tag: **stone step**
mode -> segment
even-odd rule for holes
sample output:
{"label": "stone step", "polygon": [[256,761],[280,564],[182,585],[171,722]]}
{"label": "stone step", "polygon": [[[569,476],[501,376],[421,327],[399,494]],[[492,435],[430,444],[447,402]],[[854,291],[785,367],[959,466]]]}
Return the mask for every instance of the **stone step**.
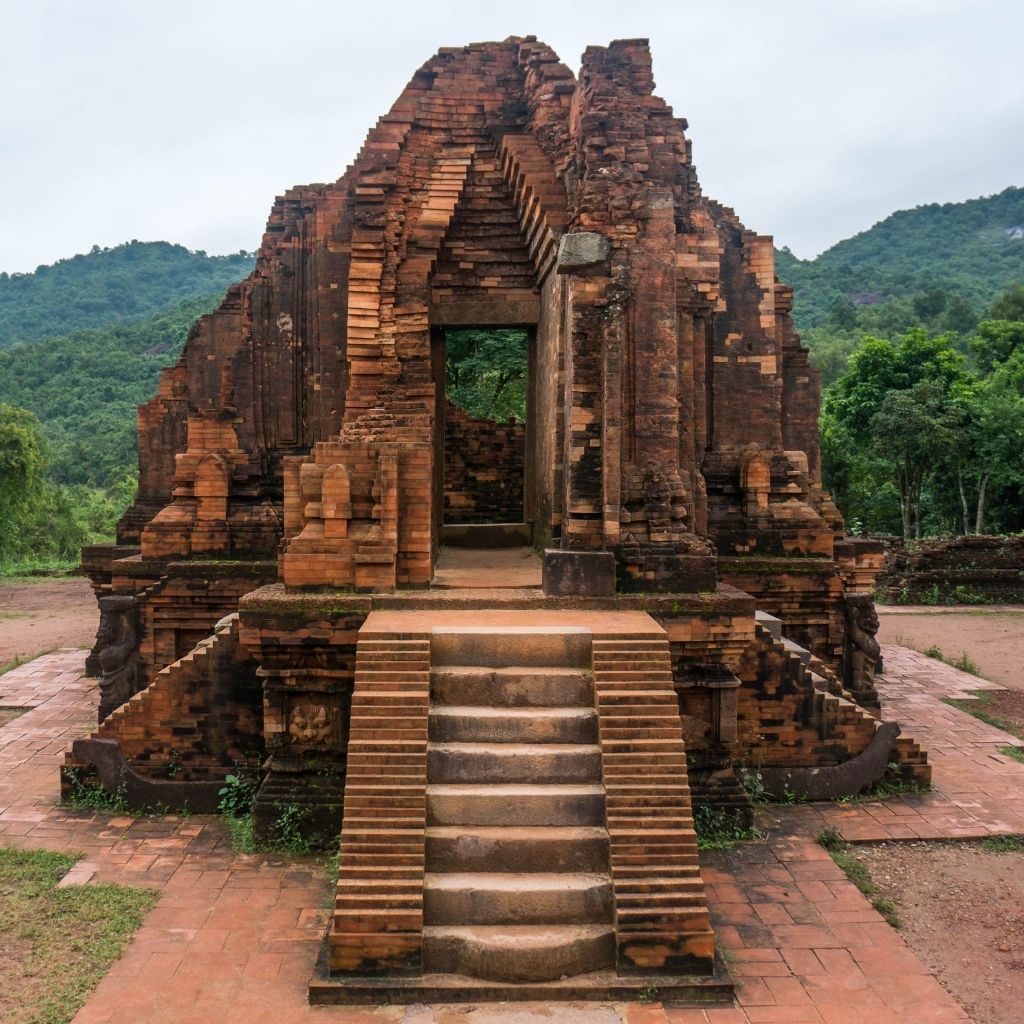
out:
{"label": "stone step", "polygon": [[590,708],[499,708],[468,705],[433,707],[430,712],[429,737],[432,742],[483,742],[487,741],[521,743],[595,743],[597,738],[597,713]]}
{"label": "stone step", "polygon": [[472,785],[432,784],[427,786],[427,825],[538,826],[577,826],[600,825],[604,824],[604,791],[600,785]]}
{"label": "stone step", "polygon": [[431,663],[436,666],[478,666],[501,667],[513,665],[536,666],[589,667],[591,634],[588,629],[551,627],[434,627],[431,636]]}
{"label": "stone step", "polygon": [[577,873],[528,873],[427,873],[424,878],[423,895],[424,923],[429,925],[592,924],[611,922],[613,906],[612,886],[608,875]]}
{"label": "stone step", "polygon": [[498,668],[458,666],[433,669],[431,673],[431,699],[434,704],[443,705],[503,707],[593,707],[593,684],[589,673],[579,669],[514,667]]}
{"label": "stone step", "polygon": [[590,873],[607,871],[609,859],[607,831],[600,827],[451,827],[439,826],[426,829],[426,864],[429,871],[477,871],[562,872],[577,871]]}
{"label": "stone step", "polygon": [[423,962],[425,971],[469,976],[506,983],[545,982],[614,966],[615,957],[615,933],[611,925],[595,925],[501,926],[449,927],[430,926],[423,929]]}
{"label": "stone step", "polygon": [[601,782],[601,752],[597,745],[570,744],[474,743],[430,744],[427,754],[428,778],[432,783],[516,783]]}

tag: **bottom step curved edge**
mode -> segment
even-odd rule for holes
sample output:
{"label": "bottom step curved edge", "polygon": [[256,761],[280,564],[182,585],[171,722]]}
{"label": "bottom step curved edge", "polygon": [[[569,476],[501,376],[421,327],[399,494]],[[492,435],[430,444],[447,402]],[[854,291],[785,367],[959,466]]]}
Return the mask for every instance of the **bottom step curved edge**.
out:
{"label": "bottom step curved edge", "polygon": [[328,966],[326,940],[308,988],[309,1005],[407,1005],[417,1003],[576,1002],[612,1001],[629,1002],[661,1002],[685,1007],[734,1006],[734,985],[723,965],[716,960],[715,974],[694,976],[630,974],[621,976],[611,969],[592,972],[554,981],[518,983],[494,982],[457,974],[432,973],[415,976],[331,976]]}

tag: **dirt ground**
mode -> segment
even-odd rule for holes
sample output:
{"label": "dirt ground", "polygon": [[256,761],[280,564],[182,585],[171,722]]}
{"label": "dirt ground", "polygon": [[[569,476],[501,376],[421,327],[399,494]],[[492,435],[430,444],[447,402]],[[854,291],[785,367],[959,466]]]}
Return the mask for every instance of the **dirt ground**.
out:
{"label": "dirt ground", "polygon": [[37,581],[0,584],[0,668],[16,660],[26,661],[45,651],[66,647],[91,647],[94,641],[99,616],[94,595],[87,579],[83,577],[43,578]]}
{"label": "dirt ground", "polygon": [[965,653],[977,665],[981,675],[1014,690],[1024,691],[1024,608],[1002,606],[997,610],[954,608],[915,608],[911,610],[879,606],[878,611],[881,624],[878,637],[882,644],[897,644],[923,652],[933,645],[941,650],[946,660],[953,661]]}
{"label": "dirt ground", "polygon": [[948,991],[962,1004],[976,1024],[1020,1024],[1024,1002],[1024,852],[993,852],[974,842],[904,842],[854,847],[852,851],[868,865],[879,894],[895,901],[904,938]]}

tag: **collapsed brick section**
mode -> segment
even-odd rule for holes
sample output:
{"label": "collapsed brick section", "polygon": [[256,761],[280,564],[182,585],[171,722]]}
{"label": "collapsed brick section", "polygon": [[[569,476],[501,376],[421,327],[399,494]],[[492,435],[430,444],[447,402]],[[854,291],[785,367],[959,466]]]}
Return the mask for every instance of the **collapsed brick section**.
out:
{"label": "collapsed brick section", "polygon": [[122,754],[137,773],[157,778],[192,781],[223,779],[225,771],[258,766],[264,748],[262,693],[256,665],[247,651],[239,645],[237,616],[214,635],[204,640],[182,658],[161,670],[151,685],[113,712],[94,735],[99,739],[117,739]]}
{"label": "collapsed brick section", "polygon": [[[337,183],[296,188],[276,200],[252,276],[229,292],[219,310],[197,322],[179,364],[164,373],[158,397],[140,409],[140,498],[121,523],[121,541],[139,540],[145,559],[271,557],[283,538],[282,576],[289,585],[348,586],[356,578],[357,549],[337,525],[326,529],[312,478],[289,500],[288,459],[326,466],[360,461],[352,445],[424,445],[424,466],[394,480],[399,525],[374,549],[380,570],[363,576],[368,586],[426,585],[444,512],[439,492],[442,384],[436,358],[436,333],[447,326],[527,326],[536,336],[530,411],[537,425],[524,455],[537,544],[616,554],[620,590],[688,591],[714,586],[713,543],[726,554],[830,558],[841,524],[821,487],[816,427],[817,381],[790,323],[791,292],[775,281],[771,240],[746,230],[732,212],[701,195],[682,121],[654,94],[649,52],[643,39],[587,48],[578,80],[544,44],[528,38],[441,51],[420,70]],[[599,240],[592,256],[559,259],[558,238]],[[365,469],[369,496],[384,488],[388,470]],[[379,531],[380,517],[371,507],[364,521]]]}
{"label": "collapsed brick section", "polygon": [[450,524],[524,522],[525,424],[514,420],[502,423],[471,417],[466,411],[448,402],[445,411],[444,484],[444,521]]}

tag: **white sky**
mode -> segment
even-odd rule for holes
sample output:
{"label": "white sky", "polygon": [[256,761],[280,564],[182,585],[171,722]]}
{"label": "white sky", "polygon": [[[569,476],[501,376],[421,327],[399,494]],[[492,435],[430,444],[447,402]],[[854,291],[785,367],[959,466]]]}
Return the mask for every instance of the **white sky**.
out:
{"label": "white sky", "polygon": [[0,270],[27,271],[65,256],[131,239],[172,241],[218,253],[256,248],[273,197],[291,185],[332,180],[342,175],[370,127],[390,106],[414,71],[441,46],[532,33],[551,45],[575,72],[584,46],[626,37],[650,37],[658,92],[689,122],[697,168],[705,193],[733,207],[748,226],[808,257],[899,209],[934,201],[959,201],[1024,183],[1024,3],[1014,0],[629,0],[467,2],[380,0],[0,0]]}

